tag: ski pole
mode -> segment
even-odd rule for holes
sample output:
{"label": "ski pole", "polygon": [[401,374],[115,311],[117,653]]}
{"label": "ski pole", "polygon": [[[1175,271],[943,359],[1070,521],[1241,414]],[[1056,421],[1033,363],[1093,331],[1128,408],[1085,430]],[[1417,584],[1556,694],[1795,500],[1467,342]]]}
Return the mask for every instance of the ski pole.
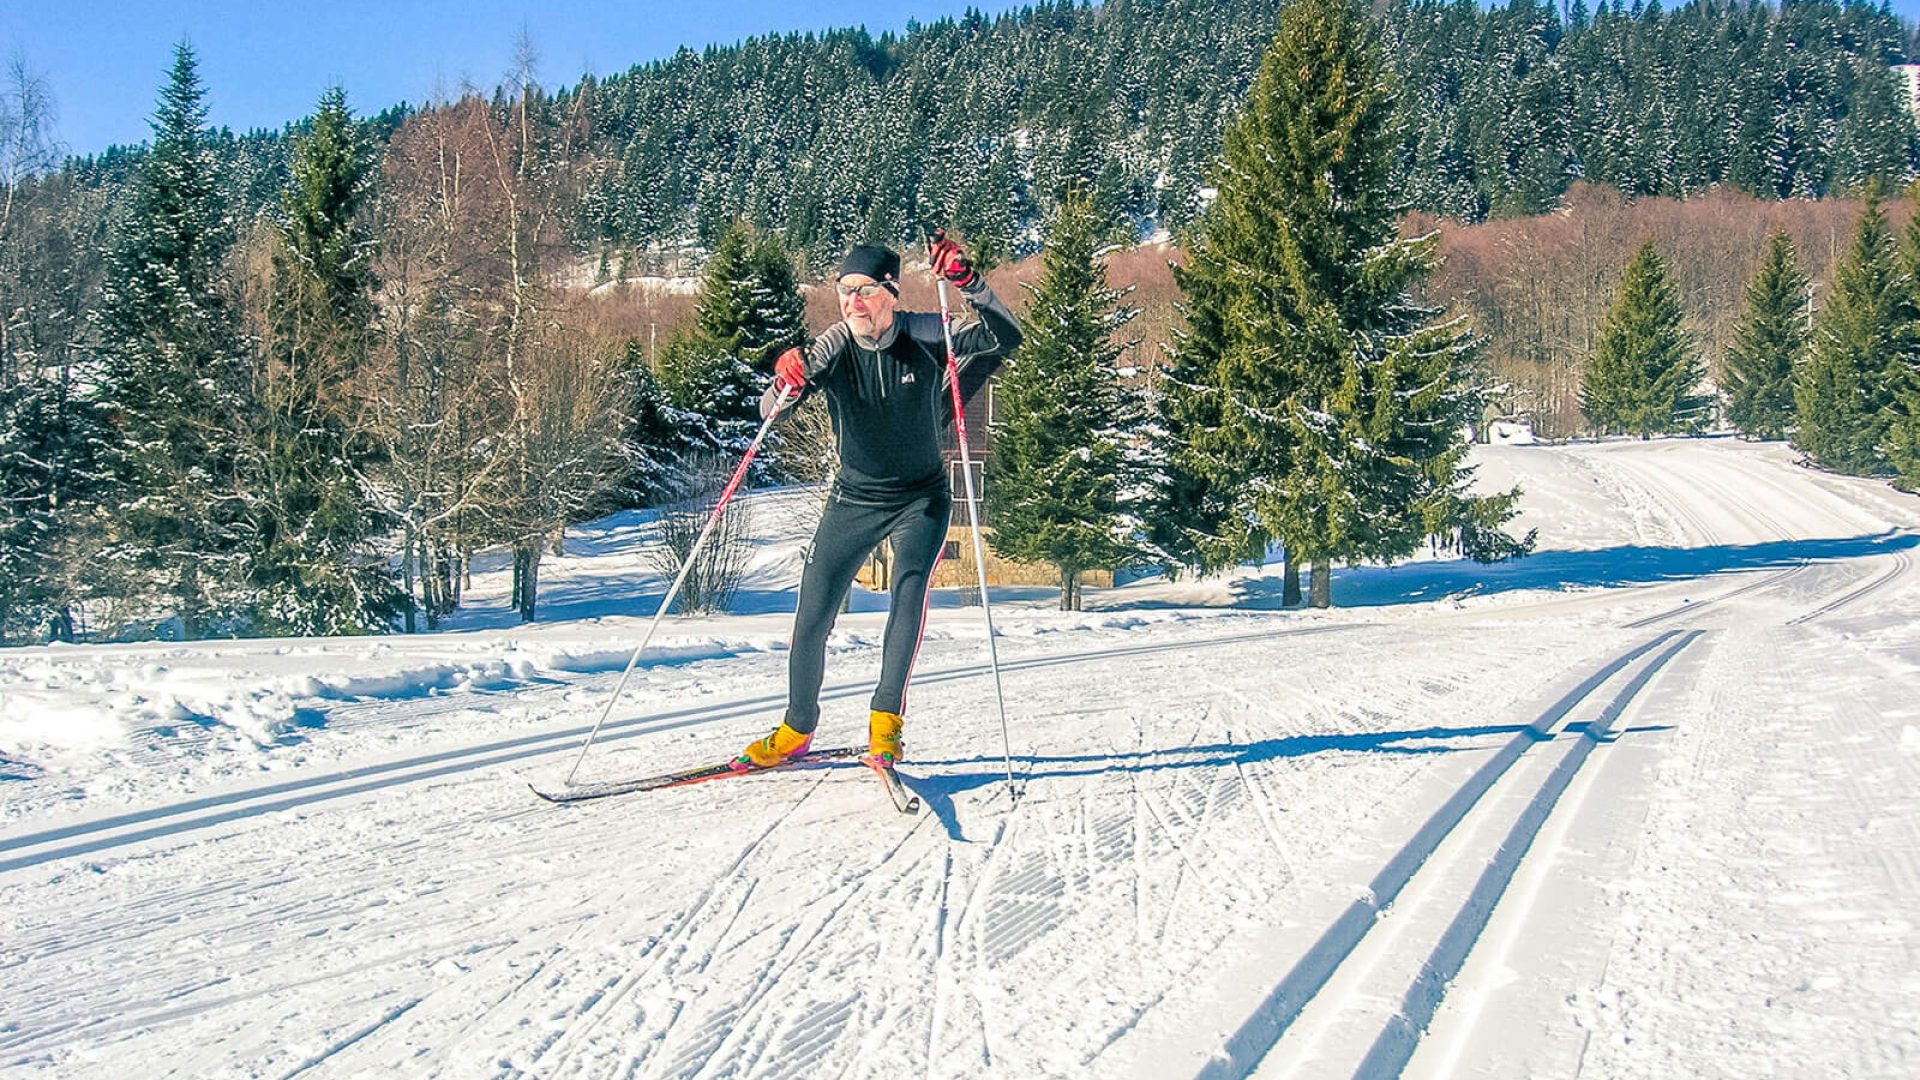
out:
{"label": "ski pole", "polygon": [[957,440],[961,455],[964,488],[966,493],[979,586],[1003,740],[1003,750],[1009,791],[1017,801],[1019,795],[1011,764],[1010,738],[999,664],[989,601],[979,507],[971,470],[972,461],[966,431],[958,365],[953,344],[950,308],[946,280],[936,272],[946,353],[946,363],[951,393]]}
{"label": "ski pole", "polygon": [[573,778],[600,730],[620,698],[640,655],[648,644],[688,576],[696,557],[721,518],[722,514],[744,479],[750,464],[770,429],[789,399],[791,389],[783,388],[772,411],[765,419],[744,453],[705,524],[685,558],[679,571],[664,597],[644,636],[632,652],[619,681],[603,712],[588,734],[576,759],[563,782],[571,787]]}

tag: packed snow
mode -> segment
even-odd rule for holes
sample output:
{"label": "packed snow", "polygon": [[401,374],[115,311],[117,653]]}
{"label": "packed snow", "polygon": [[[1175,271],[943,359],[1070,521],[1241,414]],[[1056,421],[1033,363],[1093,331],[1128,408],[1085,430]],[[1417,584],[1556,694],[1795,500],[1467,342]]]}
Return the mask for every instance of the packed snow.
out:
{"label": "packed snow", "polygon": [[[1539,529],[1535,556],[1487,568],[1437,552],[1398,566],[1337,570],[1333,611],[1282,610],[1279,565],[1086,591],[1086,612],[1061,613],[1047,588],[992,590],[1015,780],[1008,784],[982,614],[958,589],[938,594],[909,700],[905,778],[927,809],[898,815],[868,772],[850,761],[556,807],[528,789],[559,787],[662,595],[650,517],[628,513],[575,529],[543,569],[542,622],[515,625],[503,565],[484,564],[456,621],[439,633],[371,638],[45,647],[0,651],[0,1073],[11,1076],[278,1077],[1905,1077],[1920,1074],[1920,571],[1920,498],[1799,466],[1786,447],[1716,438],[1531,446],[1518,438],[1476,453],[1486,488],[1524,487],[1517,530]],[[579,771],[583,782],[653,774],[722,761],[780,718],[792,590],[819,496],[788,489],[751,495],[755,550],[731,615],[667,619]],[[887,601],[859,589],[832,642],[820,746],[860,743]]]}

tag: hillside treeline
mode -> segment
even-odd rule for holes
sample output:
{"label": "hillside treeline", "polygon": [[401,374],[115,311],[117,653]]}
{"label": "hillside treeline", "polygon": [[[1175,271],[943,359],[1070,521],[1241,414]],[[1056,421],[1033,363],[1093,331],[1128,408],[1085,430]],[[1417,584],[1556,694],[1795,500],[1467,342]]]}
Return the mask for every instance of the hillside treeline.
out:
{"label": "hillside treeline", "polygon": [[[992,18],[975,13],[876,37],[859,30],[756,38],[577,81],[557,91],[556,114],[580,118],[580,198],[568,226],[575,252],[613,274],[694,266],[734,219],[779,232],[816,267],[862,238],[903,242],[931,224],[956,225],[986,255],[1025,256],[1037,250],[1041,225],[1068,187],[1088,188],[1118,229],[1181,233],[1204,205],[1224,123],[1239,105],[1274,28],[1279,0],[1111,0],[1098,6],[1046,3]],[[1375,5],[1398,98],[1396,182],[1415,210],[1460,221],[1543,212],[1578,179],[1613,186],[1629,194],[1678,196],[1723,184],[1766,198],[1813,198],[1856,187],[1869,175],[1909,175],[1919,160],[1913,123],[1892,65],[1906,62],[1913,32],[1883,5],[1859,2],[1641,4],[1438,3],[1386,0]],[[272,204],[287,167],[285,136],[221,136],[236,207],[245,214]],[[67,166],[76,186],[107,188],[109,204],[142,150],[120,148]],[[365,125],[375,143],[448,104],[387,108]]]}

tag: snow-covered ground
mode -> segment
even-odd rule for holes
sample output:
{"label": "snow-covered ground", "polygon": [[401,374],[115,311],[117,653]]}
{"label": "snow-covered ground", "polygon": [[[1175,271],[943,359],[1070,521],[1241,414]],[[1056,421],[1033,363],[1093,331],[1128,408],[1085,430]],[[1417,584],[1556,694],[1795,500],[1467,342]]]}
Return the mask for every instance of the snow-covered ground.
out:
{"label": "snow-covered ground", "polygon": [[[1488,485],[1522,484],[1539,554],[1492,569],[1441,558],[1337,573],[1335,611],[1280,611],[1278,568],[1089,592],[1086,613],[1058,613],[1045,589],[997,591],[995,615],[1021,797],[1008,789],[980,611],[938,596],[910,701],[907,773],[927,812],[904,818],[858,765],[826,766],[561,807],[534,800],[524,781],[560,782],[661,594],[642,517],[618,517],[576,532],[545,572],[542,625],[514,627],[499,571],[483,573],[456,629],[420,637],[20,649],[0,652],[0,1071],[21,1076],[871,1077],[1906,1077],[1920,1074],[1920,570],[1920,499],[1798,467],[1782,447],[1715,439],[1487,448],[1478,456]],[[583,780],[660,772],[725,757],[778,720],[788,620],[810,494],[754,495],[759,544],[737,615],[668,622],[581,770]],[[885,603],[862,593],[833,641],[821,745],[860,742]]]}

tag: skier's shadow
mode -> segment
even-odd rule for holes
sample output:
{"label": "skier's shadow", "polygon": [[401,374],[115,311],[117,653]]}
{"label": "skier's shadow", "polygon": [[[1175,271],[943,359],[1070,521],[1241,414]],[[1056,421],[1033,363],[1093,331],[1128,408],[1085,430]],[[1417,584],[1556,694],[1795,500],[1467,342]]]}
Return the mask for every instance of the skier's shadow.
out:
{"label": "skier's shadow", "polygon": [[[1017,786],[1028,791],[1034,781],[1105,775],[1147,775],[1175,770],[1246,765],[1333,752],[1404,754],[1443,754],[1487,747],[1459,741],[1511,735],[1531,729],[1526,723],[1464,727],[1437,727],[1364,733],[1289,736],[1242,743],[1213,743],[1166,749],[1063,756],[1027,755],[1014,758],[1013,769]],[[927,807],[937,815],[953,840],[967,842],[954,804],[955,795],[1007,782],[1006,763],[1002,757],[978,757],[915,761],[916,766],[931,771],[915,775],[911,787]],[[1610,733],[1603,741],[1612,741],[1622,734],[1664,730],[1660,725]],[[1585,725],[1570,725],[1562,734],[1582,734]]]}

